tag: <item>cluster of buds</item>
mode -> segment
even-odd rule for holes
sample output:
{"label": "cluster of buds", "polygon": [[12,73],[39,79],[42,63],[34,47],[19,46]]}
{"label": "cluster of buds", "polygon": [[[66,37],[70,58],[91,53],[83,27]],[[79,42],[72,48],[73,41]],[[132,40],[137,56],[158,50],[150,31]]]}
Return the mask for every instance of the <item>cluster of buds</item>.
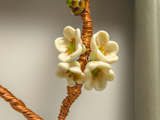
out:
{"label": "cluster of buds", "polygon": [[94,88],[95,90],[100,91],[105,89],[107,84],[107,81],[112,81],[115,77],[114,73],[111,69],[111,68],[110,64],[115,62],[118,60],[118,56],[116,54],[118,53],[119,49],[118,45],[117,43],[113,41],[109,41],[109,37],[108,33],[104,31],[100,31],[93,35],[91,40],[90,47],[91,47],[90,62],[88,62],[85,69],[83,74],[81,67],[81,66],[78,61],[74,60],[70,62],[67,62],[73,59],[86,52],[86,49],[82,42],[81,37],[80,29],[77,28],[76,30],[70,26],[66,26],[63,31],[64,37],[60,37],[55,40],[55,46],[57,50],[61,53],[58,57],[61,62],[62,60],[62,62],[58,64],[58,68],[55,71],[56,76],[60,78],[66,78],[67,82],[70,87],[74,87],[76,85],[76,81],[79,85],[80,84],[84,83],[84,87],[86,90],[90,90]]}

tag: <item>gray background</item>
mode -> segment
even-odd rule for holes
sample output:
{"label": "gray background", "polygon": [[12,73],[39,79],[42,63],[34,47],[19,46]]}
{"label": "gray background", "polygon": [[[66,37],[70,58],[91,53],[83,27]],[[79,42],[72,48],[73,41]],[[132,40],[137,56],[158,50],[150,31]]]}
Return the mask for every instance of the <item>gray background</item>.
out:
{"label": "gray background", "polygon": [[[46,120],[56,120],[59,113],[62,100],[65,98],[67,92],[66,89],[67,84],[65,79],[59,79],[55,76],[54,71],[57,67],[57,64],[60,62],[57,57],[59,53],[57,51],[54,46],[54,40],[58,37],[63,36],[62,32],[65,26],[69,25],[75,28],[80,28],[82,31],[82,24],[81,17],[76,17],[71,15],[65,0],[0,0],[0,84],[10,90],[13,94],[24,102],[26,106]],[[98,32],[100,30],[104,30],[108,32],[110,36],[110,40],[114,40],[119,44],[120,50],[118,54],[119,58],[118,62],[112,64],[112,69],[116,75],[114,82],[108,82],[107,88],[103,92],[98,92],[94,90],[87,91],[82,87],[82,94],[71,107],[67,120],[122,120],[134,120],[134,81],[133,77],[134,75],[133,71],[134,47],[134,0],[91,0],[91,16],[93,21],[94,33]],[[0,120],[25,120],[25,118],[19,113],[13,110],[8,103],[1,99],[0,100]]]}

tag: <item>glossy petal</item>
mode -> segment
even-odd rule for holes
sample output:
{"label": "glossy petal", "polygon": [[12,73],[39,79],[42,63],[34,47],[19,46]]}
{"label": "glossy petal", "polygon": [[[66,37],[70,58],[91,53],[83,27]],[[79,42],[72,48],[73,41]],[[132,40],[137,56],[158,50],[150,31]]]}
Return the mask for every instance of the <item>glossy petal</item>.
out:
{"label": "glossy petal", "polygon": [[[84,88],[87,90],[92,90],[90,89],[95,88],[95,90],[99,91],[104,90],[107,84],[107,81],[111,81],[113,80],[115,76],[114,77],[114,73],[111,69],[110,71],[111,67],[108,63],[107,63],[100,61],[92,61],[88,63],[87,63],[86,67],[84,71],[85,76],[86,74],[86,79],[84,83]],[[92,73],[93,75],[92,71],[98,68],[100,70],[98,74],[98,76],[93,76]]]}
{"label": "glossy petal", "polygon": [[119,50],[119,47],[117,43],[113,41],[110,41],[104,45],[104,51],[107,53],[117,54]]}
{"label": "glossy petal", "polygon": [[65,53],[67,49],[66,47],[69,46],[69,43],[67,39],[63,37],[60,37],[56,39],[55,42],[55,46],[58,51],[62,53]]}
{"label": "glossy petal", "polygon": [[64,78],[65,76],[64,71],[63,73],[63,69],[59,68],[58,67],[55,71],[55,75],[59,78]]}
{"label": "glossy petal", "polygon": [[82,45],[82,53],[80,54],[84,54],[86,52],[86,48],[85,45]]}
{"label": "glossy petal", "polygon": [[85,83],[84,82],[84,87],[86,90],[90,90],[93,89],[94,85],[95,82],[93,81],[92,77],[87,77]]}
{"label": "glossy petal", "polygon": [[78,27],[76,30],[73,28],[69,26],[65,27],[63,32],[64,36],[65,37],[60,37],[55,40],[55,46],[57,50],[61,53],[58,57],[60,61],[65,62],[69,61],[70,60],[75,58],[81,54],[86,52],[86,48],[85,47],[82,43],[80,30]]}
{"label": "glossy petal", "polygon": [[85,75],[82,73],[81,72],[81,77],[78,77],[80,78],[75,81],[79,84],[82,84],[86,79]]}
{"label": "glossy petal", "polygon": [[58,57],[59,60],[63,62],[66,62],[70,60],[71,59],[69,55],[66,53],[61,53]]}
{"label": "glossy petal", "polygon": [[76,44],[82,43],[81,37],[81,33],[79,28],[78,27],[75,31]]}
{"label": "glossy petal", "polygon": [[84,71],[84,73],[88,76],[89,75],[91,70],[95,69],[99,64],[101,61],[90,61],[92,62],[88,62]]}
{"label": "glossy petal", "polygon": [[100,79],[96,79],[95,81],[95,85],[94,86],[95,90],[100,91],[104,90],[106,88],[107,84],[107,79],[104,79],[102,76]]}
{"label": "glossy petal", "polygon": [[71,38],[75,38],[75,29],[70,26],[68,26],[64,28],[63,34],[65,38],[69,41],[71,41]]}
{"label": "glossy petal", "polygon": [[[91,77],[90,69],[88,67],[87,65],[84,71],[85,76],[87,77]],[[87,64],[88,64],[88,63],[87,62]]]}
{"label": "glossy petal", "polygon": [[66,78],[68,85],[68,86],[73,87],[76,85],[76,82],[74,81],[70,78],[66,77]]}
{"label": "glossy petal", "polygon": [[106,70],[102,71],[104,72],[104,76],[103,74],[102,78],[107,80],[108,81],[112,81],[113,80],[115,76],[113,71],[111,70],[107,71],[109,70]]}
{"label": "glossy petal", "polygon": [[71,70],[69,71],[80,74],[81,73],[83,72],[81,71],[80,67],[76,66],[74,66],[68,69]]}
{"label": "glossy petal", "polygon": [[92,53],[93,52],[99,51],[98,50],[96,40],[96,35],[95,33],[92,37],[90,45]]}
{"label": "glossy petal", "polygon": [[98,61],[98,59],[96,55],[96,53],[91,51],[90,56],[90,60],[93,61]]}
{"label": "glossy petal", "polygon": [[[56,76],[59,78],[66,78],[67,80],[68,85],[71,87],[75,86],[76,82],[80,84],[82,84],[85,80],[86,78],[84,77],[86,77],[83,72],[82,72],[80,68],[82,67],[80,66],[79,62],[74,60],[75,61],[72,61],[68,63],[60,63],[59,62],[58,67],[55,71]],[[71,76],[70,78],[67,73],[68,70],[73,73],[79,74],[78,75],[76,80],[73,80]]]}
{"label": "glossy petal", "polygon": [[105,46],[103,45],[109,41],[109,36],[107,32],[103,31],[100,31],[95,34],[96,38],[97,47],[98,46]]}
{"label": "glossy petal", "polygon": [[111,66],[110,65],[105,63],[105,62],[100,61],[96,62],[99,64],[96,66],[106,70],[110,70],[111,68]]}
{"label": "glossy petal", "polygon": [[70,55],[70,59],[76,58],[78,56],[82,53],[82,45],[78,44],[76,47],[76,51]]}
{"label": "glossy petal", "polygon": [[101,51],[97,50],[99,51],[96,51],[96,55],[98,59],[104,62],[107,62],[108,64],[108,60],[105,55],[103,55]]}
{"label": "glossy petal", "polygon": [[70,68],[70,64],[68,63],[60,63],[59,62],[58,67],[64,70],[68,70]]}
{"label": "glossy petal", "polygon": [[69,63],[70,67],[70,68],[76,66],[81,67],[80,63],[78,61],[74,60]]}
{"label": "glossy petal", "polygon": [[109,64],[116,62],[118,60],[118,56],[116,55],[111,55],[107,54],[106,56],[107,60],[107,63],[111,63]]}
{"label": "glossy petal", "polygon": [[117,54],[116,56],[117,52],[118,54],[119,48],[117,43],[113,41],[109,41],[109,36],[107,32],[103,31],[100,31],[95,34],[93,36],[91,40],[91,44],[90,45],[92,53],[91,52],[90,59],[96,61],[97,61],[97,59],[101,61],[109,63],[113,63],[117,61],[118,59]]}

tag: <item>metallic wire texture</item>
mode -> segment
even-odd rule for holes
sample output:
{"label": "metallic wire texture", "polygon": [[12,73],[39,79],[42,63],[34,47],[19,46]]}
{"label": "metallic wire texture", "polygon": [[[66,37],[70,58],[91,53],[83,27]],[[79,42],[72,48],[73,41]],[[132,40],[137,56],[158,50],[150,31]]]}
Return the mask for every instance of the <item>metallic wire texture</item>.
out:
{"label": "metallic wire texture", "polygon": [[9,102],[13,109],[21,113],[29,120],[44,120],[36,114],[25,106],[25,105],[22,101],[17,98],[9,91],[5,88],[3,88],[0,84],[0,97],[2,97],[5,101]]}

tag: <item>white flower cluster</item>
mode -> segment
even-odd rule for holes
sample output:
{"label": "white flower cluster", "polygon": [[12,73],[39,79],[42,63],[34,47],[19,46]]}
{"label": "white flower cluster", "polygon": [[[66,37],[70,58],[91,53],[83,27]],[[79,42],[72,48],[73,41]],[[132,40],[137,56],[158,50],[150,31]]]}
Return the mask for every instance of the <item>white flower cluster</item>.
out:
{"label": "white flower cluster", "polygon": [[68,61],[75,58],[81,54],[85,53],[86,49],[82,42],[81,37],[80,29],[76,29],[76,30],[69,26],[66,26],[63,31],[64,37],[57,38],[55,41],[55,46],[57,50],[61,53],[58,57],[60,61],[62,61],[63,62],[58,64],[58,68],[55,71],[56,76],[60,78],[66,78],[67,82],[70,87],[74,87],[76,85],[76,81],[79,85],[80,84],[84,83],[84,87],[86,90],[90,90],[94,88],[95,90],[99,91],[104,90],[107,84],[107,81],[112,81],[114,78],[114,73],[111,69],[110,63],[114,63],[118,60],[118,56],[116,54],[118,53],[119,49],[118,45],[117,43],[113,41],[109,41],[109,37],[108,33],[104,31],[100,31],[93,35],[91,41],[90,45],[91,49],[90,59],[91,61],[87,63],[84,73],[81,70],[81,66],[79,62],[74,60],[70,62],[66,63]]}

